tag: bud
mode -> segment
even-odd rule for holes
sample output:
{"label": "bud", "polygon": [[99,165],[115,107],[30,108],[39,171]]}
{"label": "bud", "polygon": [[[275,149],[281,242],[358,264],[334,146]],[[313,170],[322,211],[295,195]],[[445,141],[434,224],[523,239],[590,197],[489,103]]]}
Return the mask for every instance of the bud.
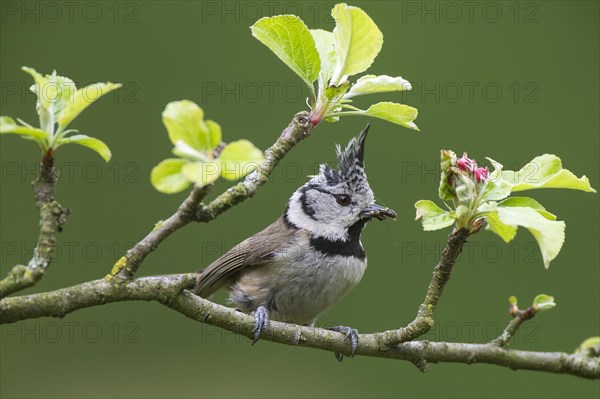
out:
{"label": "bud", "polygon": [[474,176],[477,183],[479,183],[488,179],[489,173],[488,167],[483,168],[481,167],[474,170]]}
{"label": "bud", "polygon": [[462,170],[466,172],[474,172],[477,167],[477,164],[475,160],[468,158],[467,154],[468,153],[464,152],[462,157],[461,158],[456,160],[456,165]]}

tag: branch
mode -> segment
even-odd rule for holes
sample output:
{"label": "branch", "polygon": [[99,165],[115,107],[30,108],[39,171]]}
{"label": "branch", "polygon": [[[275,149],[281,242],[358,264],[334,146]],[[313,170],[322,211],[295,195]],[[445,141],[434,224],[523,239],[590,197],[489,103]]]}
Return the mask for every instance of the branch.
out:
{"label": "branch", "polygon": [[18,264],[12,268],[4,279],[0,280],[0,299],[10,294],[34,285],[43,277],[54,257],[56,243],[58,234],[61,230],[69,213],[69,209],[62,206],[54,199],[55,187],[58,176],[58,172],[54,165],[52,153],[48,152],[44,156],[40,165],[40,174],[32,183],[36,207],[39,209],[40,219],[40,227],[38,239],[33,256],[26,265]]}
{"label": "branch", "polygon": [[[167,276],[142,278],[117,284],[102,279],[77,285],[56,291],[6,299],[0,302],[0,324],[44,316],[61,317],[76,310],[107,303],[138,300],[156,301],[194,320],[220,327],[249,338],[253,337],[254,317],[214,303],[194,295],[186,290],[195,286],[196,274],[183,274]],[[493,364],[517,370],[522,369],[567,374],[592,379],[600,379],[600,361],[585,356],[558,352],[539,352],[508,350],[491,343],[485,344],[472,344],[416,341],[391,345],[379,339],[380,334],[360,334],[356,355],[406,360],[416,364],[422,371],[426,371],[428,363],[448,362],[469,364],[478,363]],[[341,353],[350,354],[350,345],[344,334],[322,329],[271,321],[269,330],[261,337],[265,340],[289,345],[306,347]]]}
{"label": "branch", "polygon": [[195,219],[195,213],[201,201],[208,193],[213,185],[208,185],[203,187],[194,186],[187,198],[183,202],[179,207],[177,211],[166,220],[158,223],[157,226],[140,241],[127,251],[126,255],[119,259],[107,277],[117,277],[124,280],[131,279],[149,253],[156,249],[161,242],[173,233]]}
{"label": "branch", "polygon": [[131,279],[147,255],[155,249],[166,238],[192,221],[209,222],[225,211],[254,195],[260,186],[267,182],[269,176],[282,158],[299,142],[310,135],[313,126],[309,123],[308,112],[303,111],[296,114],[288,126],[274,144],[265,151],[265,161],[243,181],[230,188],[207,205],[202,204],[201,202],[212,186],[194,187],[189,195],[176,212],[165,221],[158,224],[147,236],[132,247],[114,266],[109,275],[109,279],[115,276],[123,280]]}
{"label": "branch", "polygon": [[446,284],[449,280],[455,263],[462,251],[463,246],[470,234],[469,229],[454,229],[449,236],[446,246],[442,252],[442,256],[439,262],[434,269],[432,279],[430,283],[424,300],[420,307],[415,319],[406,326],[400,329],[387,331],[377,334],[377,339],[387,345],[395,345],[404,342],[413,340],[427,333],[432,327],[434,323],[433,315],[438,303],[440,297]]}
{"label": "branch", "polygon": [[512,303],[509,312],[513,317],[507,326],[499,337],[490,342],[501,347],[502,347],[508,344],[508,342],[514,335],[523,323],[525,321],[533,318],[536,314],[536,310],[534,306],[529,307],[523,311],[519,309],[515,303]]}
{"label": "branch", "polygon": [[302,140],[308,137],[312,131],[313,127],[309,120],[309,113],[306,111],[301,111],[296,114],[288,126],[274,144],[265,151],[265,160],[258,168],[247,176],[244,181],[237,184],[220,195],[207,205],[200,206],[196,215],[196,220],[200,222],[208,222],[215,219],[217,216],[248,198],[252,197],[260,186],[267,182],[268,178],[281,159],[296,145]]}

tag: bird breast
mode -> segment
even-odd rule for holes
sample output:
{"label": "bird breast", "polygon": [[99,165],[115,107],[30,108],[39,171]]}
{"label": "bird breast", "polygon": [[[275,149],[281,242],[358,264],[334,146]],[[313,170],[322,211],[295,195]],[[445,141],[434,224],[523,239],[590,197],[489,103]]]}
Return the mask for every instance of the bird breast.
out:
{"label": "bird breast", "polygon": [[311,325],[318,316],[341,299],[362,279],[366,266],[366,258],[362,259],[352,256],[325,254],[306,245],[300,245],[298,250],[276,254],[271,262],[246,272],[241,276],[232,288],[230,299],[236,306],[246,311],[252,311],[261,305],[266,306],[270,312],[271,319],[305,325]]}

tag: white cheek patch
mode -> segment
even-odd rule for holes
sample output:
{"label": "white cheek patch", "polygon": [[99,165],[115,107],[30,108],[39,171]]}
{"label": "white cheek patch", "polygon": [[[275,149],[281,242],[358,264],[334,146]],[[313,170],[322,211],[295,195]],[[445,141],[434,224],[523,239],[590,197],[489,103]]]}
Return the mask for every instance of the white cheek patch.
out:
{"label": "white cheek patch", "polygon": [[338,227],[334,224],[322,222],[312,218],[303,211],[301,204],[301,192],[297,191],[290,199],[287,214],[288,220],[298,227],[308,230],[312,235],[325,238],[331,240],[345,240],[348,238],[347,233],[347,229]]}

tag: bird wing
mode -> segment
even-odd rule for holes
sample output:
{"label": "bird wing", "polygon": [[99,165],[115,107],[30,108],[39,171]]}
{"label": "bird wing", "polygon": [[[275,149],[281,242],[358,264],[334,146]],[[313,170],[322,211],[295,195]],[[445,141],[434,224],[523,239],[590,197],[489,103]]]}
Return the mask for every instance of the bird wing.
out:
{"label": "bird wing", "polygon": [[238,272],[247,267],[258,266],[266,263],[271,260],[276,252],[294,240],[296,229],[286,224],[282,217],[260,232],[250,237],[237,245],[219,258],[206,268],[200,271],[196,286],[193,292],[202,297],[207,298],[229,281]]}

